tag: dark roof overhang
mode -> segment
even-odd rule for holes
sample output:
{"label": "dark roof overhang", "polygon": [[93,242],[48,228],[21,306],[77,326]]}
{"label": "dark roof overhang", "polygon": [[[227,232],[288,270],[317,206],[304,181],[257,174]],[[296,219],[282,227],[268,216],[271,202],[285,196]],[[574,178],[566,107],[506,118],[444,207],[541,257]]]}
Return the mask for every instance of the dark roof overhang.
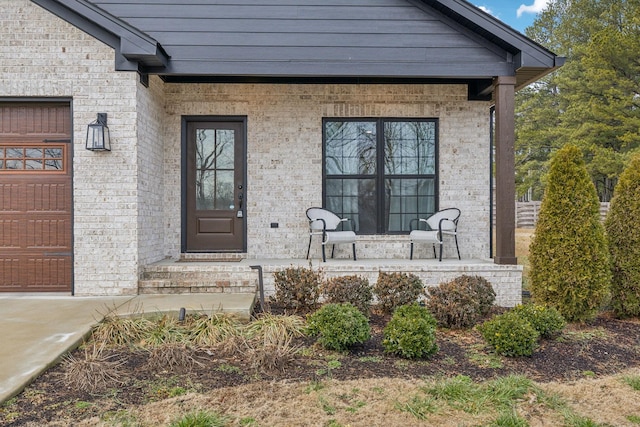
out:
{"label": "dark roof overhang", "polygon": [[492,79],[498,76],[515,76],[517,90],[539,79],[563,65],[564,60],[519,32],[464,0],[407,0],[409,4],[430,13],[439,13],[443,20],[481,43],[489,51],[493,51],[498,60],[491,64],[486,64],[482,70],[471,70],[467,67],[453,67],[444,62],[424,64],[416,63],[403,63],[402,73],[398,73],[397,64],[380,62],[375,65],[361,62],[344,62],[339,69],[334,66],[302,61],[297,62],[293,73],[280,62],[256,61],[250,62],[240,58],[222,63],[211,58],[177,64],[157,40],[142,31],[86,0],[30,0],[115,49],[116,55],[115,69],[121,71],[137,71],[143,74],[156,74],[169,82],[222,82],[226,81],[247,82],[311,82],[414,83],[418,82],[463,83],[469,85],[469,99],[489,99],[493,90]]}
{"label": "dark roof overhang", "polygon": [[170,58],[157,41],[140,31],[85,0],[30,0],[35,3],[113,48],[116,52],[115,69],[119,71],[136,71],[145,72],[146,68],[152,67],[158,69],[166,68]]}

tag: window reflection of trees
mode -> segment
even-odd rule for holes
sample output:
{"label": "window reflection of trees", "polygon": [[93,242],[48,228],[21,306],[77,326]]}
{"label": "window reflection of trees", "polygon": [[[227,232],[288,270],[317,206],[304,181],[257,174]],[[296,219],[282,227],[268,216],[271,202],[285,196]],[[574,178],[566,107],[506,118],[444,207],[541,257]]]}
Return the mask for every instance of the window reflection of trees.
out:
{"label": "window reflection of trees", "polygon": [[[326,206],[342,216],[350,217],[361,233],[372,234],[379,232],[408,232],[411,219],[420,216],[425,216],[435,211],[436,137],[436,122],[432,120],[370,120],[366,121],[325,121],[325,175]],[[379,172],[378,163],[383,169]],[[380,212],[379,205],[384,204]],[[379,132],[384,133],[380,139]]]}
{"label": "window reflection of trees", "polygon": [[196,142],[195,146],[196,160],[196,208],[201,210],[230,209],[233,202],[234,152],[234,132],[230,130],[196,129]]}

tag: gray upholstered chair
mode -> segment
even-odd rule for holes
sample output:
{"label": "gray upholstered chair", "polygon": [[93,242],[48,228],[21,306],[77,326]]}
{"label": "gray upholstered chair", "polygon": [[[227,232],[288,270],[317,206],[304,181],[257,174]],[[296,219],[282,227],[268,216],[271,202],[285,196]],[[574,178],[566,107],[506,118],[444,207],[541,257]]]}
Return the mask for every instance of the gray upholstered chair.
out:
{"label": "gray upholstered chair", "polygon": [[353,230],[338,230],[339,225],[344,222],[350,223],[348,218],[340,218],[332,212],[326,209],[315,207],[307,209],[306,214],[309,220],[309,241],[307,255],[307,259],[309,258],[311,243],[314,235],[318,235],[322,237],[322,254],[323,262],[326,262],[325,246],[329,244],[333,245],[331,257],[333,258],[336,244],[352,244],[353,252],[353,259],[356,260],[356,250],[355,245],[356,235]]}
{"label": "gray upholstered chair", "polygon": [[[436,244],[439,244],[439,261],[442,261],[443,243],[445,236],[452,236],[455,241],[458,259],[461,259],[458,245],[457,234],[457,225],[461,213],[459,209],[455,208],[448,208],[436,212],[427,218],[419,218],[411,221],[411,230],[410,234],[411,246],[410,259],[413,259],[414,243],[426,243],[432,245],[435,259],[436,257]],[[429,229],[425,230],[420,229],[421,223],[426,223]],[[413,229],[413,225],[417,222],[417,229]]]}

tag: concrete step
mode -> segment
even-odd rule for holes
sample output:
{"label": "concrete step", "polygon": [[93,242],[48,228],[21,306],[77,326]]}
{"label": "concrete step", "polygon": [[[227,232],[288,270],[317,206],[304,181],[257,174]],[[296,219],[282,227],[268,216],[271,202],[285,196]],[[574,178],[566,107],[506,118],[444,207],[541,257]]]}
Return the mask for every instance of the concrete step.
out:
{"label": "concrete step", "polygon": [[199,257],[198,261],[160,263],[147,266],[138,285],[140,294],[170,294],[193,293],[255,293],[258,285],[258,276],[249,266],[235,262],[204,262]]}

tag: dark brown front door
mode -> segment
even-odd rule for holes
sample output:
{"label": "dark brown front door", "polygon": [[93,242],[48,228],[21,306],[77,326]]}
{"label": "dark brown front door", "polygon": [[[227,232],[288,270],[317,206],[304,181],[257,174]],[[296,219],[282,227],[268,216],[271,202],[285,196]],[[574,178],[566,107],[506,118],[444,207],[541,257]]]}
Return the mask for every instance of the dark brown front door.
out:
{"label": "dark brown front door", "polygon": [[245,252],[245,211],[246,202],[245,179],[245,148],[244,121],[186,121],[186,187],[186,252]]}
{"label": "dark brown front door", "polygon": [[0,103],[0,292],[49,291],[61,291],[70,292],[72,288],[72,191],[71,168],[71,121],[69,104]]}

